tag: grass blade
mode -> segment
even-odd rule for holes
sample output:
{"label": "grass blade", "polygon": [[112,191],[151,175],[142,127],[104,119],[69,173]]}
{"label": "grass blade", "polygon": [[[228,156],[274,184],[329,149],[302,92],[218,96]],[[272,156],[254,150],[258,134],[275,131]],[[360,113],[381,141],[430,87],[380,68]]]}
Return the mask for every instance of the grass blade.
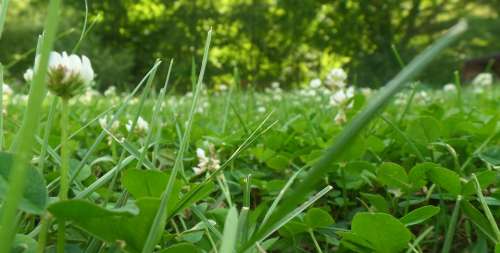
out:
{"label": "grass blade", "polygon": [[232,207],[227,214],[224,226],[224,230],[223,234],[222,241],[219,251],[221,253],[234,253],[235,251],[236,244],[237,240],[238,220],[238,215],[237,211],[235,207]]}
{"label": "grass blade", "polygon": [[492,227],[496,237],[497,243],[499,243],[500,241],[500,231],[497,224],[494,216],[488,206],[485,199],[481,189],[481,186],[478,179],[477,180],[477,176],[473,173],[472,175],[473,179],[475,182],[476,192],[480,203],[491,226]]}
{"label": "grass blade", "polygon": [[7,13],[9,2],[9,0],[3,0],[1,5],[0,16],[0,39],[2,38],[2,34],[4,29],[5,20],[6,20]]}
{"label": "grass blade", "polygon": [[49,4],[47,19],[45,26],[45,35],[42,44],[39,64],[36,69],[30,90],[27,107],[24,114],[23,122],[18,134],[19,144],[16,149],[16,157],[10,177],[10,186],[3,203],[0,221],[1,226],[0,235],[0,252],[10,252],[14,237],[16,222],[16,215],[25,183],[27,164],[30,159],[31,150],[35,141],[34,137],[38,127],[42,103],[46,94],[45,81],[47,73],[49,59],[49,55],[53,47],[59,19],[60,0],[51,0]]}
{"label": "grass blade", "polygon": [[148,253],[152,252],[158,238],[159,233],[162,228],[161,225],[165,220],[167,215],[166,211],[168,202],[178,173],[180,172],[184,178],[182,162],[183,162],[183,157],[189,143],[190,134],[195,112],[200,94],[202,86],[203,79],[208,58],[208,53],[211,40],[212,30],[209,30],[207,35],[201,69],[199,74],[198,81],[194,91],[194,95],[187,124],[177,156],[168,182],[166,188],[162,194],[159,208],[155,216],[154,220],[143,248],[142,253]]}

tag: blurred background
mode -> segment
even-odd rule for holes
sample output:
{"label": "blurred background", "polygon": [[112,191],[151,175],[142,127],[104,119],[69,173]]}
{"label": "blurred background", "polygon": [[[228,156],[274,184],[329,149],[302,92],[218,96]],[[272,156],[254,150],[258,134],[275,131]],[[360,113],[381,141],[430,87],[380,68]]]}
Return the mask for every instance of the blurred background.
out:
{"label": "blurred background", "polygon": [[[156,58],[168,59],[175,58],[174,71],[175,89],[180,91],[189,89],[192,65],[200,62],[207,30],[212,26],[214,33],[206,79],[208,86],[231,83],[234,69],[238,69],[243,85],[262,87],[276,81],[283,87],[296,87],[306,85],[311,79],[325,76],[332,67],[343,67],[349,74],[349,82],[359,86],[380,87],[401,69],[393,52],[392,45],[398,50],[403,61],[407,62],[462,17],[470,22],[470,30],[464,39],[443,54],[419,79],[430,85],[440,86],[452,80],[453,71],[461,68],[467,60],[500,54],[500,0],[271,0],[88,0],[88,24],[90,29],[78,52],[89,56],[98,75],[96,88],[103,90],[112,85],[124,90],[134,86],[151,66]],[[33,62],[36,39],[42,28],[48,1],[38,0],[11,0],[4,34],[0,44],[0,60],[8,69],[8,81],[18,85],[22,85],[22,74]],[[80,35],[85,15],[85,2],[81,0],[65,0],[56,51],[72,51]]]}

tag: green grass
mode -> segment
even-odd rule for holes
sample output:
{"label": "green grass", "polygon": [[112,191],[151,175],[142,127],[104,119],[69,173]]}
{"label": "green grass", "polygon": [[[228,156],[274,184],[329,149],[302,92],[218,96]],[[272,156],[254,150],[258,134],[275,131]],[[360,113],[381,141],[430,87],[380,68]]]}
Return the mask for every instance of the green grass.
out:
{"label": "green grass", "polygon": [[[81,96],[64,102],[61,114],[58,100],[51,95],[45,100],[44,71],[37,72],[27,102],[19,92],[0,100],[0,108],[7,112],[0,117],[0,148],[11,146],[10,153],[0,152],[0,189],[1,207],[0,252],[55,252],[130,252],[134,253],[167,252],[389,252],[491,252],[499,243],[500,195],[498,189],[500,154],[499,118],[500,94],[497,87],[486,88],[478,94],[455,74],[457,92],[425,89],[423,84],[408,87],[413,77],[425,70],[425,66],[466,29],[461,22],[406,66],[394,47],[394,51],[403,70],[383,88],[366,95],[358,89],[344,108],[329,104],[332,91],[323,87],[310,96],[310,89],[259,91],[242,87],[238,71],[234,70],[234,82],[227,91],[218,91],[204,85],[204,73],[211,67],[208,63],[212,31],[207,34],[200,66],[193,59],[192,91],[190,95],[170,94],[168,85],[175,77],[175,64],[163,65],[157,60],[131,93],[105,96],[97,95],[88,100]],[[59,0],[51,2],[45,34],[39,46],[40,69],[47,69],[48,55],[55,38]],[[82,43],[89,28],[86,21],[76,49]],[[346,123],[334,120],[340,111],[345,113]],[[149,123],[148,129],[141,128],[140,117]],[[169,69],[166,76],[160,76],[159,68]],[[130,121],[130,131],[124,126]]]}

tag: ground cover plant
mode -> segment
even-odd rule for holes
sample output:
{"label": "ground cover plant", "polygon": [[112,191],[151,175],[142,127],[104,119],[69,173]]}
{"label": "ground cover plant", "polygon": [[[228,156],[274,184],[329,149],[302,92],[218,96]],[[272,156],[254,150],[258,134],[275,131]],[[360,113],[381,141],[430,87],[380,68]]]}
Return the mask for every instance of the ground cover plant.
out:
{"label": "ground cover plant", "polygon": [[[175,77],[175,60],[152,59],[150,68],[132,91],[123,93],[110,88],[102,94],[92,89],[94,74],[91,58],[78,54],[78,45],[85,42],[86,27],[73,51],[54,51],[61,0],[51,0],[44,33],[40,35],[33,66],[23,76],[30,89],[28,95],[12,91],[3,81],[3,71],[0,65],[1,96],[0,101],[0,252],[278,252],[500,252],[498,169],[500,165],[499,111],[500,91],[495,85],[494,76],[486,70],[471,82],[462,83],[460,73],[449,70],[455,81],[439,89],[430,89],[412,79],[467,30],[467,22],[461,21],[408,63],[393,50],[403,69],[380,90],[350,86],[345,70],[333,68],[326,77],[314,79],[305,88],[285,90],[277,82],[264,90],[254,90],[242,85],[237,67],[230,85],[209,89],[203,84],[213,32],[209,30],[206,35],[203,59],[193,59],[191,92],[182,95],[171,92],[169,85]],[[0,34],[9,0],[3,0],[0,18]]]}

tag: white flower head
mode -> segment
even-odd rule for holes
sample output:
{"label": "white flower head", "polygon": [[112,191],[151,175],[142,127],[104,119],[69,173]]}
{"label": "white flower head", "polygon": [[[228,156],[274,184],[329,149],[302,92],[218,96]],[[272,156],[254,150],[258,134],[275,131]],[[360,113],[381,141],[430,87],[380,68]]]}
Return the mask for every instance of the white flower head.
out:
{"label": "white flower head", "polygon": [[450,83],[447,84],[443,86],[443,91],[448,92],[456,92],[457,90],[456,86],[454,85],[456,84]]}
{"label": "white flower head", "polygon": [[196,148],[196,155],[198,159],[198,165],[195,167],[193,167],[193,170],[196,176],[202,174],[207,171],[214,171],[219,169],[220,167],[220,161],[217,157],[215,153],[215,148],[211,143],[209,146],[210,156],[207,156],[205,150],[200,148]]}
{"label": "white flower head", "polygon": [[320,79],[318,78],[314,78],[316,79],[311,80],[309,84],[309,87],[313,89],[316,89],[320,87],[322,83]]}
{"label": "white flower head", "polygon": [[[149,123],[146,121],[141,117],[140,116],[137,120],[137,122],[134,129],[134,132],[139,133],[144,133],[148,132],[149,128]],[[133,123],[130,119],[126,125],[126,128],[128,132],[132,131]]]}
{"label": "white flower head", "polygon": [[271,87],[274,89],[280,89],[280,83],[275,81],[276,82],[272,82],[271,85]]}
{"label": "white flower head", "polygon": [[[107,117],[103,117],[99,118],[99,122],[100,126],[104,129],[108,127],[109,121],[113,120],[110,118],[112,117],[105,116]],[[115,132],[119,129],[120,124],[118,120],[114,120],[109,129],[110,131]]]}
{"label": "white flower head", "polygon": [[336,91],[330,98],[330,104],[333,106],[339,106],[346,105],[346,104],[354,95],[354,89],[353,87],[349,87],[349,88]]}
{"label": "white flower head", "polygon": [[32,68],[28,68],[30,69],[27,69],[23,75],[23,78],[26,80],[24,81],[31,82],[33,78],[34,72]]}
{"label": "white flower head", "polygon": [[13,91],[10,86],[4,83],[2,85],[2,89],[3,93],[2,95],[3,101],[9,100],[10,96],[11,98],[13,94]]}
{"label": "white flower head", "polygon": [[220,84],[217,86],[217,90],[223,92],[228,90],[228,86],[224,84]]}
{"label": "white flower head", "polygon": [[333,68],[327,75],[325,80],[325,84],[328,86],[335,88],[344,88],[346,85],[347,74],[346,73],[342,68]]}
{"label": "white flower head", "polygon": [[48,88],[56,95],[65,98],[71,98],[89,86],[93,80],[95,75],[89,59],[83,55],[80,57],[74,54],[68,55],[65,51],[61,54],[56,52],[51,52],[49,60],[48,81]]}
{"label": "white flower head", "polygon": [[116,96],[116,87],[114,86],[109,86],[104,93],[105,96],[107,97]]}
{"label": "white flower head", "polygon": [[474,86],[481,87],[490,87],[493,83],[493,75],[490,73],[480,73],[473,79],[472,83]]}

